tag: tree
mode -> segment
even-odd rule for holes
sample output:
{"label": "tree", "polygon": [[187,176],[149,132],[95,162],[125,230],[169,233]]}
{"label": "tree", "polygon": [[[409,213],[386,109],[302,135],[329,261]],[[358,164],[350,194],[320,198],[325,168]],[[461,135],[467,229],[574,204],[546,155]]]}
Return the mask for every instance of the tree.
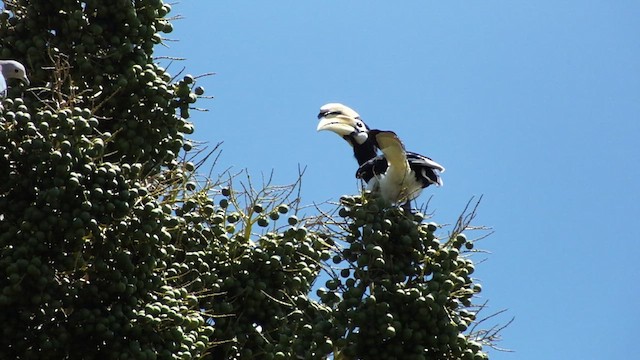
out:
{"label": "tree", "polygon": [[[33,88],[13,84],[2,104],[0,123],[0,282],[1,357],[28,359],[156,358],[267,359],[325,359],[332,354],[335,359],[485,359],[478,333],[468,332],[477,317],[470,301],[481,287],[472,280],[473,262],[461,252],[473,246],[461,233],[469,223],[463,222],[445,240],[436,238],[437,225],[423,222],[423,214],[406,214],[370,194],[343,197],[333,211],[301,216],[298,184],[276,187],[268,181],[256,189],[250,178],[242,180],[228,174],[212,179],[199,175],[196,157],[180,158],[180,152],[192,153],[192,144],[184,137],[194,131],[188,113],[203,91],[192,76],[174,78],[152,57],[154,48],[171,29],[170,6],[159,0],[79,1],[18,0],[5,2],[6,9],[0,17],[0,46],[3,58],[16,59],[27,65]],[[329,274],[324,287],[312,292],[323,270]]]}

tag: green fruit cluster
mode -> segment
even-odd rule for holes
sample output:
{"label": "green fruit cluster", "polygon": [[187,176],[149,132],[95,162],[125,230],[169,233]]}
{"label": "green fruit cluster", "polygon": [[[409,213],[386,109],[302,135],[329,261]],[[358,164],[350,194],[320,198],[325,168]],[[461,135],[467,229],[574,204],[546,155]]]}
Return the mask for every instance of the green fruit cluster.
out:
{"label": "green fruit cluster", "polygon": [[162,278],[154,271],[164,258],[161,247],[171,237],[162,236],[165,215],[140,181],[142,165],[138,163],[113,163],[104,160],[105,143],[112,137],[107,133],[96,134],[97,121],[86,108],[55,109],[29,108],[21,98],[3,100],[0,139],[0,165],[5,170],[0,174],[0,272],[5,275],[0,280],[0,304],[7,310],[0,313],[3,323],[2,358],[63,358],[67,356],[79,358],[103,357],[108,352],[112,357],[129,356],[140,358],[141,354],[153,354],[164,347],[165,339],[153,339],[147,335],[157,333],[159,324],[143,322],[138,308],[153,299],[151,295],[162,285]]}
{"label": "green fruit cluster", "polygon": [[461,233],[443,244],[435,235],[437,227],[434,223],[424,224],[422,214],[406,214],[402,209],[390,206],[381,199],[366,194],[365,197],[342,197],[340,215],[345,217],[346,243],[344,249],[334,257],[334,262],[350,264],[335,277],[326,282],[326,288],[318,292],[321,301],[335,309],[336,326],[345,329],[346,336],[340,341],[345,357],[367,359],[485,359],[486,355],[478,343],[463,333],[475,319],[475,313],[469,309],[473,295],[480,291],[480,286],[474,283],[471,277],[475,267],[469,258],[461,255],[461,248],[469,242]]}
{"label": "green fruit cluster", "polygon": [[172,266],[189,267],[189,259],[174,260],[171,247],[180,238],[173,232],[175,215],[164,199],[167,183],[187,183],[194,164],[179,164],[176,158],[181,148],[191,147],[183,137],[194,129],[187,121],[189,104],[195,102],[192,77],[173,82],[171,76],[151,59],[153,45],[161,41],[158,33],[172,30],[165,17],[171,8],[160,1],[10,1],[0,16],[0,50],[2,57],[20,60],[27,67],[33,88],[12,87],[0,110],[0,238],[0,319],[3,323],[0,358],[51,359],[119,359],[192,358],[204,355],[213,329],[206,322],[195,296],[166,276]]}
{"label": "green fruit cluster", "polygon": [[[198,95],[193,91],[194,80],[191,75],[174,82],[170,74],[152,59],[153,48],[162,41],[161,33],[172,32],[172,25],[165,17],[171,10],[171,6],[159,0],[129,1],[82,1],[70,0],[53,2],[41,0],[37,1],[14,1],[6,4],[6,10],[0,17],[0,54],[3,58],[20,59],[26,66],[33,85],[46,85],[37,98],[25,98],[25,104],[46,102],[54,107],[77,107],[89,109],[98,121],[95,127],[98,131],[112,133],[113,139],[107,145],[105,155],[110,161],[123,160],[139,162],[145,167],[144,172],[159,170],[151,164],[160,164],[175,157],[183,147],[192,147],[183,135],[193,133],[193,125],[188,122],[190,106],[197,100]],[[202,95],[201,87],[197,92]]]}
{"label": "green fruit cluster", "polygon": [[[328,258],[329,246],[325,237],[304,227],[294,215],[280,221],[290,224],[273,230],[264,230],[260,220],[267,214],[287,215],[289,208],[286,204],[276,204],[268,207],[256,202],[244,209],[238,207],[237,193],[226,187],[221,190],[223,197],[216,202],[208,196],[194,196],[173,209],[174,216],[167,229],[175,242],[166,248],[171,260],[165,264],[165,276],[172,288],[181,288],[191,295],[211,329],[207,341],[201,340],[206,346],[209,357],[215,359],[288,359],[300,356],[310,359],[323,359],[332,351],[323,332],[318,330],[316,324],[321,318],[329,316],[326,308],[309,299],[308,294],[320,271],[322,259]],[[279,219],[271,219],[276,226]],[[255,234],[256,229],[263,234]]]}
{"label": "green fruit cluster", "polygon": [[[0,312],[0,321],[4,322],[1,358],[155,358],[157,354],[195,356],[204,352],[202,344],[213,331],[205,325],[195,298],[180,288],[168,288],[164,274],[157,270],[169,264],[172,235],[167,229],[173,225],[171,209],[163,205],[142,182],[150,179],[143,177],[142,164],[125,162],[113,163],[105,160],[105,145],[112,140],[111,134],[96,131],[97,121],[88,109],[79,108],[54,110],[28,107],[21,98],[3,100],[0,139],[0,165],[5,170],[0,174],[0,273],[5,274],[0,280],[0,303],[6,311]],[[187,171],[165,170],[173,181],[187,178]]]}

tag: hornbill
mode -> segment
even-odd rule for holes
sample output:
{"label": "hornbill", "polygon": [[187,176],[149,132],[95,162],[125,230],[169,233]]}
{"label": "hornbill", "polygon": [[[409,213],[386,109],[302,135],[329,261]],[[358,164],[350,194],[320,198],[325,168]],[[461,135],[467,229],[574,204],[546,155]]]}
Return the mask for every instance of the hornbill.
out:
{"label": "hornbill", "polygon": [[[317,131],[326,130],[333,131],[344,139],[353,147],[354,155],[359,165],[356,176],[366,182],[369,189],[380,193],[383,198],[393,203],[402,205],[405,210],[410,210],[410,201],[418,197],[424,187],[434,184],[440,187],[443,183],[438,172],[444,172],[445,168],[428,157],[415,153],[406,151],[403,144],[394,132],[371,129],[361,120],[359,114],[352,109],[342,104],[336,103],[330,103],[321,107],[318,117],[320,121],[317,127]],[[382,155],[377,154],[378,149],[382,151]]]}
{"label": "hornbill", "polygon": [[20,63],[14,60],[0,60],[0,97],[4,95],[6,92],[7,87],[6,83],[6,79],[13,78],[19,79],[27,85],[31,84],[30,83],[26,73],[25,67]]}

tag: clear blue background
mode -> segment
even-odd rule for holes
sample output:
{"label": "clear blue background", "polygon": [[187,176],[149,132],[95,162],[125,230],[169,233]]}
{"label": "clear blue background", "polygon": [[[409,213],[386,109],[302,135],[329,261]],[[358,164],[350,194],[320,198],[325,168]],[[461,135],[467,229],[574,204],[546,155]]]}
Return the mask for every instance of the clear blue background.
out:
{"label": "clear blue background", "polygon": [[197,130],[192,138],[213,144],[224,141],[217,168],[249,169],[252,174],[275,172],[276,183],[285,184],[295,181],[299,164],[307,167],[301,195],[305,204],[336,199],[342,194],[356,193],[355,164],[348,145],[331,132],[316,132],[318,107],[328,102],[342,102],[356,109],[371,127],[395,130],[409,149],[430,156],[445,166],[444,188],[430,188],[418,199],[423,202],[433,195],[430,206],[438,223],[453,223],[470,197],[484,195],[475,224],[491,226],[496,232],[478,245],[492,253],[475,274],[483,284],[482,300],[489,300],[490,312],[508,308],[508,313],[500,318],[503,323],[515,315],[515,322],[503,332],[502,346],[516,353],[490,352],[492,359],[639,359],[636,344],[640,294],[638,221],[640,214],[638,181],[640,168],[640,1],[406,1],[402,2],[350,1],[301,2],[297,1],[235,2],[184,1],[174,5],[171,15],[181,15],[170,38],[175,40],[157,54],[187,58],[168,67],[173,74],[184,68],[193,75],[216,71],[217,75],[198,80],[215,99],[197,103],[211,111],[192,115]]}

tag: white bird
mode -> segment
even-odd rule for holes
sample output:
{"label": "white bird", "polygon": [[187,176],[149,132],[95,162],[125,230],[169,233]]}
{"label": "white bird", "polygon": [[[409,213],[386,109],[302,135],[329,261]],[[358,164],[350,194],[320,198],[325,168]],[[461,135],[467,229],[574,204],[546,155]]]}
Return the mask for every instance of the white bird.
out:
{"label": "white bird", "polygon": [[3,97],[6,93],[7,87],[6,80],[12,78],[18,79],[27,85],[31,84],[26,74],[26,70],[24,66],[20,63],[14,60],[0,60],[0,70],[1,74],[0,79],[0,93]]}

